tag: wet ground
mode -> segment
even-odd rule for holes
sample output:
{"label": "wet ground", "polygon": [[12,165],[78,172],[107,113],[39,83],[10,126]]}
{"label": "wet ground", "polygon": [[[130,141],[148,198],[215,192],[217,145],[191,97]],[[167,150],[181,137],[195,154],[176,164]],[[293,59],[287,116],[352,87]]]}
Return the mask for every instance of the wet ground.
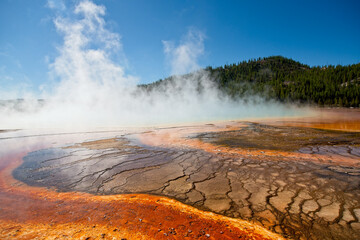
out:
{"label": "wet ground", "polygon": [[[171,199],[164,197],[141,194],[126,194],[101,196],[80,192],[61,192],[50,183],[46,185],[46,180],[50,175],[38,175],[37,163],[46,162],[47,155],[62,157],[59,150],[69,149],[74,166],[79,161],[82,154],[75,156],[77,146],[73,146],[73,142],[82,142],[80,148],[98,149],[110,153],[104,149],[113,148],[119,148],[119,155],[140,149],[133,146],[128,146],[129,141],[122,141],[122,136],[118,142],[108,136],[116,135],[116,132],[108,133],[44,134],[20,132],[12,136],[7,135],[1,139],[0,172],[0,239],[152,239],[281,239],[281,237],[255,224],[237,219],[233,219],[209,212],[205,212]],[[31,186],[12,177],[22,171],[26,171],[27,179],[37,178],[32,185],[45,186],[47,188]],[[68,164],[68,168],[59,179],[60,182],[71,177],[71,164]],[[88,141],[92,138],[104,140],[98,141]],[[55,165],[49,168],[59,169],[59,166]],[[35,156],[39,157],[32,165]],[[87,155],[91,158],[96,156]]]}
{"label": "wet ground", "polygon": [[[305,128],[297,121],[273,121],[232,122],[171,128],[155,128],[144,131],[122,133],[99,140],[79,141],[75,144],[68,144],[58,147],[51,147],[31,152],[24,157],[22,165],[13,171],[13,176],[18,180],[32,186],[49,188],[70,194],[74,192],[84,192],[96,195],[131,194],[147,194],[169,197],[193,207],[233,218],[251,221],[287,238],[298,239],[360,239],[360,135],[356,128],[346,128],[347,132],[309,128],[313,124],[320,122],[307,123]],[[218,239],[213,234],[226,231],[213,226],[208,229],[215,229],[210,235],[200,228],[196,230],[199,237]],[[180,239],[185,237],[188,225],[179,223],[174,229],[166,232],[160,228],[165,237],[175,237],[170,233],[186,225],[186,231],[176,236]],[[322,124],[331,123],[331,119],[321,119]],[[359,117],[359,112],[354,112],[355,116]],[[187,237],[195,238],[195,234]],[[235,238],[229,235],[229,239]]]}

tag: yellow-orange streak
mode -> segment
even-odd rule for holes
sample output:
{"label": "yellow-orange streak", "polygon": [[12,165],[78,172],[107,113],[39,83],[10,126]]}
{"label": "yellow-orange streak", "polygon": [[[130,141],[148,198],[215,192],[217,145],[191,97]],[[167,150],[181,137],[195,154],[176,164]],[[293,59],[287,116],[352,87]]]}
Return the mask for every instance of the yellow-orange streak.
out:
{"label": "yellow-orange streak", "polygon": [[89,194],[72,192],[62,193],[37,187],[30,187],[14,179],[11,174],[12,170],[22,163],[22,157],[27,153],[4,156],[0,160],[1,164],[0,171],[0,239],[17,239],[50,238],[54,237],[61,238],[94,239],[98,238],[133,239],[182,239],[186,236],[193,239],[201,238],[212,239],[233,239],[242,236],[246,239],[282,239],[281,237],[249,222],[233,219],[207,212],[201,211],[171,199],[162,197],[138,194],[103,196],[96,196]]}
{"label": "yellow-orange streak", "polygon": [[288,152],[276,150],[258,149],[247,149],[226,147],[205,142],[202,141],[196,138],[188,138],[189,135],[205,132],[226,131],[238,130],[245,125],[233,122],[231,125],[227,124],[226,126],[214,126],[186,128],[182,128],[162,129],[157,131],[144,133],[139,136],[139,138],[144,144],[156,146],[177,147],[184,147],[203,150],[212,153],[223,153],[240,155],[245,157],[249,156],[264,159],[270,157],[278,157],[282,160],[295,161],[306,161],[330,164],[334,165],[339,164],[346,166],[353,166],[358,164],[360,160],[352,158],[338,155],[335,158],[329,155],[311,154],[292,152]]}
{"label": "yellow-orange streak", "polygon": [[260,120],[265,123],[277,125],[299,127],[305,127],[322,129],[331,130],[336,130],[354,132],[360,132],[360,109],[317,109],[313,116],[303,117],[299,117],[275,119]]}

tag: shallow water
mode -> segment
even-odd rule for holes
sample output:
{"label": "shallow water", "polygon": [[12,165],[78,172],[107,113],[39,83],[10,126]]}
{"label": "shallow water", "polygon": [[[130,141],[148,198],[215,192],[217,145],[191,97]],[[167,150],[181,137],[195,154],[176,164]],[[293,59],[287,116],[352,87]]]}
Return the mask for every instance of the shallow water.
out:
{"label": "shallow water", "polygon": [[[286,237],[298,239],[358,239],[360,230],[360,154],[358,133],[350,131],[358,129],[359,121],[352,129],[355,120],[359,119],[359,111],[351,110],[351,122],[344,118],[344,110],[327,110],[326,115],[322,112],[319,118],[304,118],[255,120],[262,123],[232,121],[228,122],[170,128],[156,128],[90,132],[45,134],[33,132],[4,132],[0,134],[1,148],[5,154],[0,162],[2,177],[9,164],[9,156],[25,156],[22,163],[13,173],[15,185],[23,187],[25,193],[31,190],[23,182],[42,192],[46,187],[78,197],[79,192],[89,193],[97,195],[130,194],[148,194],[173,198],[188,205],[204,210],[239,219],[250,220]],[[307,126],[318,127],[321,121],[321,128],[331,128],[331,123],[337,122],[342,118],[342,125],[349,123],[346,128],[347,132],[311,129]],[[192,238],[203,238],[207,232],[200,227]],[[160,228],[163,237],[173,236],[174,230],[166,231]],[[29,212],[23,209],[22,215],[29,216]],[[122,229],[135,229],[124,225]],[[64,212],[69,221],[69,211]],[[214,236],[213,228],[208,230]]]}

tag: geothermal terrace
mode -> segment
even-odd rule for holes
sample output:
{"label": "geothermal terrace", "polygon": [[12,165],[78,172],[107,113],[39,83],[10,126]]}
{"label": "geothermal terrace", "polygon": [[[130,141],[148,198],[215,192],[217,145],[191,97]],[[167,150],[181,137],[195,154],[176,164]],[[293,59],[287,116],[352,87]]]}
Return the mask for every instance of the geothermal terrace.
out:
{"label": "geothermal terrace", "polygon": [[[249,121],[233,121],[198,125],[141,129],[92,135],[85,133],[82,139],[68,141],[68,135],[42,136],[30,147],[13,150],[1,158],[0,173],[0,237],[6,239],[25,239],[48,236],[66,238],[98,239],[102,238],[137,239],[282,239],[360,239],[360,110],[346,112],[348,120],[343,119],[345,110],[327,110],[313,117],[286,119],[264,119]],[[20,141],[10,137],[1,141]],[[32,137],[27,137],[26,146]]]}

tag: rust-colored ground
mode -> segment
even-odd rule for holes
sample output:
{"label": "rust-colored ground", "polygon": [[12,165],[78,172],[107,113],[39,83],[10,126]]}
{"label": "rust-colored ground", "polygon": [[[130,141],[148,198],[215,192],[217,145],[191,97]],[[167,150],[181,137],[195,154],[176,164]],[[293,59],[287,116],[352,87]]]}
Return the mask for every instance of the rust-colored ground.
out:
{"label": "rust-colored ground", "polygon": [[[281,239],[281,237],[257,225],[238,219],[234,219],[208,212],[204,212],[169,198],[142,194],[95,196],[87,193],[69,192],[58,192],[38,187],[31,187],[14,179],[11,172],[22,163],[22,158],[30,151],[35,149],[28,149],[23,152],[15,152],[0,156],[0,239],[7,239],[115,239],[268,239]],[[244,127],[244,123],[230,122],[221,124],[200,126],[158,129],[137,134],[137,138],[144,144],[160,147],[171,147],[200,149],[213,154],[224,153],[228,156],[234,155],[248,157],[255,160],[305,161],[334,166],[358,166],[359,158],[338,155],[334,157],[330,154],[295,152],[277,150],[236,148],[214,144],[201,140],[197,137],[191,138],[190,135],[206,132],[236,131]],[[360,131],[360,118],[359,110],[341,110],[322,110],[316,115],[304,118],[276,119],[257,121],[272,125],[319,128],[352,131]],[[287,212],[293,210],[287,207],[292,205],[300,194],[297,192],[294,197],[284,196],[291,201],[285,204],[276,198],[291,192],[291,186],[288,191],[280,192],[263,198],[268,201],[267,205],[284,207]],[[306,197],[299,202],[299,206],[310,213],[319,213],[325,219],[329,211],[321,212],[316,202],[322,200],[317,194],[314,201]],[[356,215],[357,207],[350,206],[351,213],[347,212],[341,214],[333,220],[329,221],[337,224],[341,218],[350,219],[343,224],[353,230],[359,225]],[[76,146],[97,149],[106,149],[120,144],[114,137],[93,142],[83,143]],[[250,198],[258,193],[254,190],[250,195],[248,200],[258,200]],[[346,202],[339,209],[344,212],[343,206],[347,207]],[[273,218],[263,215],[266,220]],[[203,185],[197,186],[207,191]],[[304,219],[304,214],[299,216]]]}
{"label": "rust-colored ground", "polygon": [[0,173],[0,239],[135,239],[261,239],[282,239],[278,236],[258,226],[245,221],[232,219],[211,213],[201,211],[168,198],[138,194],[105,196],[95,196],[84,193],[61,193],[42,188],[30,187],[13,179],[11,171],[22,163],[21,159],[26,153],[15,154],[2,156],[0,160],[1,164]]}
{"label": "rust-colored ground", "polygon": [[299,117],[279,119],[270,120],[262,121],[270,124],[287,126],[306,127],[322,129],[335,130],[358,132],[360,131],[360,109],[347,109],[317,109],[312,116],[304,117]]}
{"label": "rust-colored ground", "polygon": [[[243,123],[232,122],[222,126],[218,123],[217,127],[211,126],[187,128],[177,128],[163,129],[152,132],[147,132],[140,135],[139,138],[143,143],[148,145],[169,147],[173,146],[184,147],[190,147],[194,149],[200,149],[212,153],[220,153],[235,154],[245,156],[257,157],[259,159],[266,159],[270,157],[277,157],[282,160],[291,161],[299,159],[302,161],[306,161],[320,163],[327,163],[333,165],[340,164],[343,166],[353,166],[358,164],[360,160],[338,155],[334,157],[330,155],[310,154],[277,150],[259,149],[231,148],[233,147],[217,145],[202,141],[198,138],[187,138],[189,135],[201,132],[219,132],[239,130],[244,127]],[[280,121],[269,120],[263,121],[268,124],[281,125],[283,122],[285,126],[310,127],[322,129],[326,128],[332,130],[330,124],[317,125],[316,123],[306,122],[297,122],[298,119],[289,119]],[[345,126],[348,131],[360,129],[360,119],[355,123],[352,121],[346,122],[342,121],[340,126]],[[338,130],[339,125],[334,123],[336,130]],[[353,123],[356,128],[351,128]]]}

